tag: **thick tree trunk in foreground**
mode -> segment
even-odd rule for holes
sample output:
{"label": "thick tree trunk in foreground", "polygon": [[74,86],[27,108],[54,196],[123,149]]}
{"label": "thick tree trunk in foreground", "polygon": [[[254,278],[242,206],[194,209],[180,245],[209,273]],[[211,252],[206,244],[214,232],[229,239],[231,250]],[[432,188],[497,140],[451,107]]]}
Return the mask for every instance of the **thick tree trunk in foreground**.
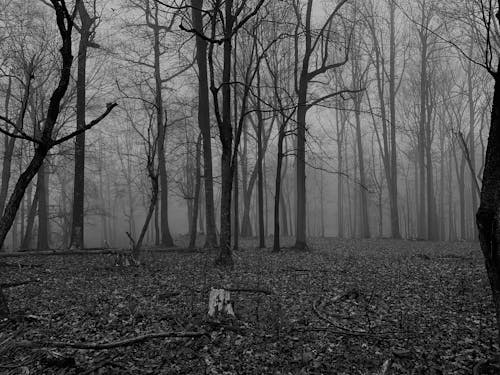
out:
{"label": "thick tree trunk in foreground", "polygon": [[499,77],[500,63],[495,76],[495,81],[491,120],[483,177],[483,183],[480,196],[480,205],[476,217],[481,247],[485,261],[485,265],[492,292],[493,301],[495,309],[498,334],[497,343],[500,344],[500,235],[500,197],[498,193],[500,190],[500,75]]}

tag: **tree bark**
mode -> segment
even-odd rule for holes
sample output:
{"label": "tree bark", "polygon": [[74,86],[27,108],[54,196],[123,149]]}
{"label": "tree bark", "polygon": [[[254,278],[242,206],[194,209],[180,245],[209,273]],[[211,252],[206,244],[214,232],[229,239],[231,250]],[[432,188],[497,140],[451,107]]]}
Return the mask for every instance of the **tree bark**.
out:
{"label": "tree bark", "polygon": [[202,139],[202,135],[200,132],[196,146],[196,172],[194,194],[193,213],[191,219],[191,228],[189,248],[194,250],[196,241],[197,233],[197,226],[199,207],[199,202],[201,179],[201,153]]}
{"label": "tree bark", "polygon": [[166,120],[164,117],[161,71],[160,58],[161,54],[160,49],[160,27],[158,18],[159,6],[155,1],[154,6],[154,24],[152,28],[154,41],[153,49],[154,53],[154,68],[155,90],[155,100],[157,127],[158,139],[163,141],[158,143],[158,159],[160,190],[160,215],[161,237],[161,246],[170,247],[174,245],[172,237],[169,230],[168,213],[168,181],[165,156],[165,128],[164,123]]}
{"label": "tree bark", "polygon": [[[258,99],[256,112],[257,116],[257,168],[258,182],[257,180],[258,188],[258,212],[259,244],[259,248],[265,248],[265,239],[264,216],[264,197],[263,156],[263,139],[262,135],[264,126],[264,122],[262,114],[260,101]],[[257,89],[258,97],[261,98],[261,86],[260,72],[257,72]]]}
{"label": "tree bark", "polygon": [[361,94],[357,94],[354,100],[356,129],[356,136],[358,157],[359,177],[360,179],[358,188],[360,196],[359,208],[360,220],[360,233],[362,238],[370,238],[370,233],[368,211],[368,203],[366,187],[366,179],[364,163],[364,156],[361,129],[360,109],[361,105]]}
{"label": "tree bark", "polygon": [[[226,0],[224,7],[225,20],[224,31],[223,53],[222,92],[222,109],[220,129],[220,137],[222,145],[221,170],[221,194],[220,227],[220,249],[216,264],[227,266],[231,266],[233,263],[231,247],[231,208],[233,173],[232,157],[233,135],[233,131],[231,119],[231,88],[229,84],[231,77],[232,42],[231,40],[233,31],[234,19],[232,12],[233,4],[233,0]],[[218,96],[213,99],[218,100]]]}
{"label": "tree bark", "polygon": [[[69,248],[82,249],[84,246],[84,205],[85,183],[85,134],[84,132],[75,137],[75,154],[74,173],[73,202],[71,236]],[[87,54],[90,37],[90,31],[93,22],[85,8],[85,3],[81,0],[78,4],[78,12],[81,22],[78,56],[76,90],[76,128],[81,129],[85,127],[86,121],[86,72]]]}
{"label": "tree bark", "polygon": [[391,149],[390,172],[390,179],[388,182],[390,212],[391,230],[391,234],[393,238],[397,239],[401,238],[399,223],[398,196],[398,175],[397,156],[396,133],[396,123],[397,119],[396,114],[396,71],[395,67],[396,55],[395,30],[395,12],[396,4],[393,0],[389,1],[390,21],[390,54],[389,61],[390,65],[389,74],[389,100],[390,122],[390,141]]}
{"label": "tree bark", "polygon": [[485,261],[485,265],[492,292],[493,301],[496,313],[497,333],[497,344],[500,344],[500,250],[499,246],[500,240],[500,198],[498,192],[500,189],[500,79],[499,75],[500,67],[500,63],[494,76],[495,82],[491,118],[491,122],[486,153],[485,163],[480,198],[480,205],[476,215],[479,237],[481,248]]}
{"label": "tree bark", "polygon": [[[206,236],[205,247],[212,248],[217,246],[213,189],[212,155],[211,142],[208,77],[207,66],[207,42],[197,34],[196,39],[196,58],[198,69],[198,123],[203,139],[203,151],[204,181],[206,228]],[[203,32],[203,17],[202,19],[203,0],[192,0],[192,16],[194,29],[201,33]]]}
{"label": "tree bark", "polygon": [[[28,209],[28,214],[26,224],[26,230],[25,228],[23,239],[20,247],[23,251],[31,248],[31,245],[33,233],[33,228],[37,211],[38,209],[38,204],[39,194],[38,183],[31,203]],[[28,198],[30,198],[31,192],[30,194],[28,189]]]}
{"label": "tree bark", "polygon": [[48,176],[47,169],[45,161],[40,167],[38,171],[37,190],[39,194],[38,207],[38,231],[37,250],[46,250],[50,249],[49,240],[49,229],[48,206],[49,199],[48,182]]}

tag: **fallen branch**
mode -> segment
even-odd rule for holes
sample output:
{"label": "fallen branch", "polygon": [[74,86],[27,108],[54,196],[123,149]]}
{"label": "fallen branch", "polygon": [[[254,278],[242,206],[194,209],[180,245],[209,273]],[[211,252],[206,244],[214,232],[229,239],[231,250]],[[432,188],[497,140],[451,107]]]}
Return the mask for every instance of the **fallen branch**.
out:
{"label": "fallen branch", "polygon": [[313,310],[318,317],[331,325],[336,328],[343,331],[360,335],[365,335],[368,333],[365,331],[357,331],[346,328],[339,325],[334,322],[328,317],[324,315],[318,310],[317,306],[317,302],[313,302],[312,305]]}
{"label": "fallen branch", "polygon": [[29,264],[17,263],[17,264],[5,262],[0,262],[0,267],[4,267],[21,268],[35,268],[42,267],[42,265],[40,264]]}
{"label": "fallen branch", "polygon": [[[113,255],[127,253],[125,254],[130,254],[130,249],[102,249],[96,250],[52,250],[32,251],[20,252],[4,253],[0,253],[0,258],[13,258],[17,257],[40,256],[60,256],[83,255]],[[205,250],[195,251],[191,251],[187,249],[183,248],[179,248],[174,246],[169,248],[157,248],[144,250],[145,252],[152,253],[152,252],[159,253],[187,253],[189,254],[194,252],[199,253],[205,252]]]}
{"label": "fallen branch", "polygon": [[25,281],[16,282],[6,283],[0,283],[0,288],[5,289],[20,286],[28,284],[33,283],[39,282],[41,280],[27,280]]}
{"label": "fallen branch", "polygon": [[15,345],[19,347],[37,348],[41,347],[64,348],[68,348],[92,350],[98,350],[111,349],[119,347],[129,346],[134,344],[141,343],[148,340],[158,338],[192,338],[205,336],[209,334],[201,330],[201,332],[162,332],[152,333],[132,338],[110,342],[102,343],[74,343],[54,341],[20,341]]}
{"label": "fallen branch", "polygon": [[267,295],[271,295],[274,293],[273,292],[267,289],[251,288],[233,288],[230,287],[226,288],[222,288],[224,289],[231,292],[253,293],[259,294],[258,293]]}

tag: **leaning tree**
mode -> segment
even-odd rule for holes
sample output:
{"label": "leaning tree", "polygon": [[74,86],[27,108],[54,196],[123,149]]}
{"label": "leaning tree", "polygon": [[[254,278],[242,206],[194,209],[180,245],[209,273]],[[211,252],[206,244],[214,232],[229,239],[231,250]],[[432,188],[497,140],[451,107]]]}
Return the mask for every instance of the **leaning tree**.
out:
{"label": "leaning tree", "polygon": [[[34,153],[28,165],[20,175],[14,187],[0,220],[0,248],[2,247],[8,233],[11,228],[27,187],[40,169],[50,150],[56,146],[70,140],[95,126],[108,115],[117,104],[107,102],[105,111],[100,116],[69,134],[56,139],[54,132],[65,96],[71,80],[71,71],[73,62],[72,47],[72,34],[74,26],[74,20],[81,0],[76,0],[73,9],[69,11],[64,0],[50,0],[55,15],[58,29],[62,44],[59,50],[61,59],[61,63],[57,85],[52,93],[48,103],[45,118],[39,132],[33,136],[26,133],[19,124],[5,116],[0,115],[0,132],[8,136],[30,141],[34,144]],[[2,290],[0,289],[0,313],[8,312]]]}

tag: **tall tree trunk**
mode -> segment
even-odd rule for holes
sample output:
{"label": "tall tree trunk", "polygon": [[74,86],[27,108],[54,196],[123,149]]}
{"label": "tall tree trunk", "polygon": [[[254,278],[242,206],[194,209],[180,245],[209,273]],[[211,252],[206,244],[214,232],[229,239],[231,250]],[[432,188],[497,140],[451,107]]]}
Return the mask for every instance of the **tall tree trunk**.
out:
{"label": "tall tree trunk", "polygon": [[368,205],[365,170],[364,163],[364,156],[361,129],[360,109],[361,105],[361,94],[358,94],[354,100],[356,128],[356,136],[357,144],[358,160],[360,183],[358,188],[360,193],[359,211],[360,217],[360,234],[362,238],[369,238],[370,236],[368,209]]}
{"label": "tall tree trunk", "polygon": [[[198,69],[198,125],[203,138],[203,152],[204,180],[206,228],[206,234],[205,247],[212,248],[217,246],[214,203],[213,186],[212,157],[210,120],[208,75],[207,68],[207,42],[197,34],[196,39],[196,58]],[[203,8],[203,0],[191,0],[192,10],[193,28],[202,34],[203,28],[202,10]]]}
{"label": "tall tree trunk", "polygon": [[448,220],[449,232],[448,237],[449,241],[456,241],[457,237],[456,230],[454,213],[453,196],[452,179],[453,175],[452,164],[453,164],[452,157],[452,148],[453,147],[449,146],[448,153],[448,216],[449,214]]}
{"label": "tall tree trunk", "polygon": [[49,241],[49,228],[48,207],[49,201],[48,180],[48,176],[46,164],[47,163],[43,163],[39,169],[38,174],[37,185],[37,189],[39,193],[38,210],[38,231],[37,250],[46,250],[50,248]]}
{"label": "tall tree trunk", "polygon": [[337,228],[337,236],[340,238],[344,238],[344,210],[343,167],[343,142],[345,131],[345,125],[346,123],[344,114],[340,113],[340,109],[336,109],[336,122],[337,144]]}
{"label": "tall tree trunk", "polygon": [[[28,209],[28,213],[26,225],[26,229],[24,235],[20,248],[23,250],[30,249],[33,235],[33,228],[37,211],[38,211],[38,206],[39,194],[38,183],[37,183],[34,195],[31,203]],[[32,193],[28,194],[28,198],[30,198],[31,194]],[[31,184],[30,189],[31,191]]]}
{"label": "tall tree trunk", "polygon": [[453,142],[453,153],[455,164],[456,175],[459,195],[459,199],[460,217],[459,216],[460,224],[460,232],[459,239],[464,240],[466,237],[466,228],[465,219],[466,215],[465,208],[465,180],[464,176],[465,164],[464,157],[462,156],[460,165],[459,166],[458,159],[455,145]]}
{"label": "tall tree trunk", "polygon": [[426,184],[427,192],[427,211],[428,215],[427,220],[427,226],[428,240],[435,241],[439,239],[439,227],[437,215],[436,202],[434,190],[434,186],[433,165],[431,147],[432,149],[431,136],[431,126],[430,121],[427,121],[426,130],[426,145],[425,149],[426,157],[426,178],[427,186]]}
{"label": "tall tree trunk", "polygon": [[158,139],[164,140],[158,144],[158,160],[160,188],[160,204],[161,246],[170,247],[174,245],[172,237],[170,233],[168,218],[168,181],[165,156],[165,126],[166,118],[164,118],[161,71],[160,58],[161,54],[160,49],[160,27],[158,17],[159,9],[159,4],[154,2],[154,20],[153,31],[154,43],[153,47],[154,57],[155,100]]}
{"label": "tall tree trunk", "polygon": [[[234,20],[233,9],[233,0],[226,0],[224,6],[224,11],[225,17],[223,51],[222,94],[222,108],[220,128],[220,137],[222,145],[221,170],[221,196],[220,219],[220,249],[216,264],[223,265],[233,265],[231,246],[231,204],[232,194],[233,172],[232,148],[233,146],[233,130],[231,118],[231,88],[229,84],[231,80],[232,41]],[[217,94],[215,99],[218,100]]]}
{"label": "tall tree trunk", "polygon": [[427,227],[426,194],[426,179],[425,160],[426,140],[425,133],[426,121],[427,117],[426,113],[427,99],[427,60],[427,43],[425,39],[421,38],[421,44],[420,91],[420,109],[419,120],[418,143],[419,190],[419,195],[417,200],[418,208],[418,219],[417,223],[418,239],[428,239]]}
{"label": "tall tree trunk", "polygon": [[398,197],[398,178],[396,132],[396,123],[397,119],[396,114],[396,72],[395,68],[396,54],[395,31],[395,15],[396,1],[389,1],[390,21],[390,56],[389,60],[390,65],[389,76],[389,99],[390,121],[390,143],[391,147],[390,178],[388,185],[390,209],[391,231],[392,238],[401,239],[399,224]]}
{"label": "tall tree trunk", "polygon": [[243,212],[241,228],[240,232],[242,237],[252,237],[253,233],[251,221],[250,219],[251,201],[256,176],[255,172],[251,174],[250,179],[248,177],[248,132],[245,130],[243,130],[243,147],[240,164],[241,164],[242,179],[243,195]]}
{"label": "tall tree trunk", "polygon": [[[263,139],[262,135],[264,126],[264,122],[262,114],[260,100],[258,100],[257,103],[257,151],[257,168],[258,182],[257,180],[258,188],[258,212],[259,244],[259,248],[265,248],[265,239],[264,216],[264,188],[263,165]],[[260,99],[261,96],[261,86],[260,72],[257,72],[257,94]]]}
{"label": "tall tree trunk", "polygon": [[197,226],[199,207],[200,188],[201,182],[201,155],[202,139],[202,135],[200,132],[196,146],[196,172],[194,193],[193,214],[191,220],[191,229],[189,247],[190,249],[194,249],[196,241],[197,233]]}
{"label": "tall tree trunk", "polygon": [[[84,247],[84,218],[85,152],[85,133],[83,132],[75,137],[75,152],[74,175],[72,223],[71,237],[69,247],[80,249]],[[80,38],[78,54],[76,92],[76,128],[81,129],[85,127],[86,123],[86,73],[87,53],[90,35],[90,29],[93,22],[90,17],[85,8],[85,3],[82,1],[78,3],[78,13],[81,21],[80,34]]]}
{"label": "tall tree trunk", "polygon": [[[277,165],[275,179],[275,187],[274,210],[274,222],[273,245],[273,251],[276,252],[280,251],[281,247],[280,242],[280,204],[283,200],[282,195],[282,182],[283,178],[282,173],[283,158],[284,158],[283,150],[283,146],[285,135],[285,127],[286,123],[283,122],[279,127],[277,151]],[[283,221],[286,226],[286,212],[285,215],[285,220]],[[281,210],[284,210],[284,207],[281,207]]]}

